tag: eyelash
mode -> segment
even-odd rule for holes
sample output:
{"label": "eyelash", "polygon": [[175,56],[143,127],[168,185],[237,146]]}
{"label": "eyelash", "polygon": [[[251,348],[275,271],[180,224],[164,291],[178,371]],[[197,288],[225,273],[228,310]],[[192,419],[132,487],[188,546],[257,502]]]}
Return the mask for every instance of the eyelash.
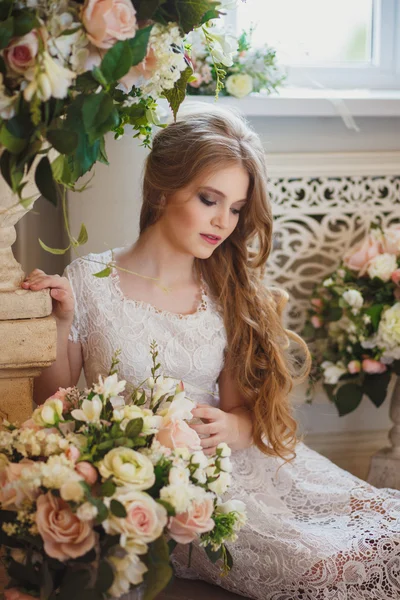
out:
{"label": "eyelash", "polygon": [[[200,193],[199,197],[202,203],[206,205],[207,206],[211,206],[217,204],[214,202],[212,202],[208,200],[203,196]],[[240,214],[240,210],[236,209],[232,209],[232,214],[236,215],[235,216]]]}

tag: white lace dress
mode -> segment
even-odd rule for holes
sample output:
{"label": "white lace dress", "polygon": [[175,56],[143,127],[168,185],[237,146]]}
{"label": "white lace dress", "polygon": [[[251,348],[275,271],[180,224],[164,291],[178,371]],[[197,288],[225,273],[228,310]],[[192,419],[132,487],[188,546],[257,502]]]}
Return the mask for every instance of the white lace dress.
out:
{"label": "white lace dress", "polygon": [[[203,579],[249,598],[261,600],[357,600],[366,598],[384,600],[400,598],[400,491],[375,488],[343,470],[299,442],[295,461],[283,466],[280,459],[267,457],[254,448],[233,453],[234,483],[227,495],[244,500],[247,506],[248,522],[240,532],[238,541],[230,547],[235,565],[227,577],[220,577],[219,568],[209,562],[202,548],[193,548],[191,568],[187,568],[187,547],[176,548],[173,558],[177,576]],[[140,382],[150,375],[151,361],[149,351],[150,342],[155,338],[159,347],[159,357],[164,369],[170,376],[183,379],[188,395],[196,401],[218,405],[216,381],[222,368],[226,336],[222,319],[213,300],[203,291],[202,301],[194,314],[182,316],[159,310],[146,303],[125,298],[120,289],[117,271],[105,278],[92,277],[103,267],[94,260],[106,263],[111,260],[111,251],[75,260],[66,270],[65,274],[71,282],[76,300],[76,312],[70,339],[82,342],[85,374],[89,385],[97,379],[98,374],[107,374],[113,352],[121,347],[120,376],[130,382]]]}

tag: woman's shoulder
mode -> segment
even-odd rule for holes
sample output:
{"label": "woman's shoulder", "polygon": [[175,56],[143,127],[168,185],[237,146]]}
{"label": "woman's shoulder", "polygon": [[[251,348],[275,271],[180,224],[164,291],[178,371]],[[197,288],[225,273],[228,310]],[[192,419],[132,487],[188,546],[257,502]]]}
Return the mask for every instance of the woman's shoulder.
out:
{"label": "woman's shoulder", "polygon": [[79,257],[71,261],[71,263],[65,267],[64,276],[75,279],[82,278],[86,275],[100,273],[105,270],[112,259],[112,250],[107,250],[101,253],[89,253],[83,257]]}

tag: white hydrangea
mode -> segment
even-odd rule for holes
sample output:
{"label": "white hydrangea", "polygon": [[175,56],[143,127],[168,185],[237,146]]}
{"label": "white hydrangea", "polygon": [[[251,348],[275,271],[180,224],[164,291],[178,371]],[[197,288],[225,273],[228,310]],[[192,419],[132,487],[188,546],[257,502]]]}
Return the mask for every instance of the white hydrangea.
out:
{"label": "white hydrangea", "polygon": [[215,481],[208,483],[208,488],[213,492],[219,496],[223,495],[227,490],[230,486],[232,481],[232,477],[230,473],[222,471],[218,474],[218,478]]}
{"label": "white hydrangea", "polygon": [[323,286],[325,287],[329,287],[333,285],[334,283],[333,279],[331,278],[327,278],[327,279],[323,281]]}
{"label": "white hydrangea", "polygon": [[345,291],[342,296],[344,300],[345,300],[347,304],[355,309],[359,309],[363,306],[364,300],[362,294],[357,290],[352,289]]}
{"label": "white hydrangea", "polygon": [[385,282],[389,281],[393,272],[397,269],[397,260],[395,255],[387,253],[377,255],[374,259],[372,259],[368,267],[368,274],[371,279],[375,277],[379,278]]}
{"label": "white hydrangea", "polygon": [[57,455],[49,457],[46,463],[40,463],[42,480],[44,486],[50,489],[60,489],[66,481],[78,481],[82,479],[74,469],[73,464],[69,461],[65,455]]}
{"label": "white hydrangea", "polygon": [[400,354],[400,303],[396,303],[390,308],[384,311],[381,317],[378,329],[378,345],[384,348],[387,352],[386,356],[389,356],[389,352],[394,357],[393,351],[395,351],[397,359],[397,354]]}

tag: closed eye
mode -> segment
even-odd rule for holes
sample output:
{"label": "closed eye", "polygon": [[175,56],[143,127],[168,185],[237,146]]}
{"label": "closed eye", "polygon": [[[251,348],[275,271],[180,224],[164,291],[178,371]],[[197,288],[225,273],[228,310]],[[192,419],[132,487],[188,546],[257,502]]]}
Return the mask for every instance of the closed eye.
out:
{"label": "closed eye", "polygon": [[[203,196],[204,195],[199,194],[199,199],[200,197],[201,202],[207,206],[212,206],[216,204],[216,202],[214,202],[210,201]],[[239,215],[240,211],[239,209],[231,209],[232,214],[237,215]]]}

